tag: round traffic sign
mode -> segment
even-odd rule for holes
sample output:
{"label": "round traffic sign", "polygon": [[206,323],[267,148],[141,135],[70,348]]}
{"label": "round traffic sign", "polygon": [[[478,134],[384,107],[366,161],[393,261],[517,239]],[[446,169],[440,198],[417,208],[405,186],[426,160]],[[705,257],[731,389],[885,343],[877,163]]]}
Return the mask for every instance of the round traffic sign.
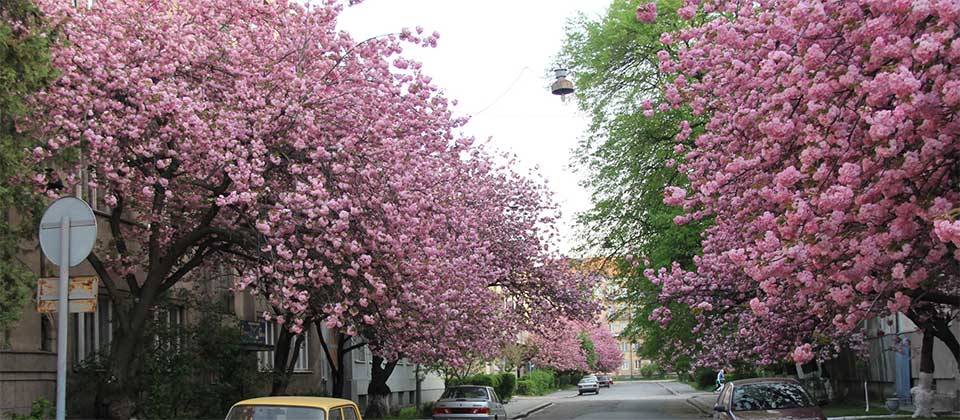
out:
{"label": "round traffic sign", "polygon": [[89,205],[81,199],[72,196],[60,198],[53,203],[45,210],[40,223],[39,240],[43,254],[54,264],[61,265],[61,229],[63,218],[69,218],[69,266],[76,266],[86,259],[96,241],[97,234],[96,217]]}

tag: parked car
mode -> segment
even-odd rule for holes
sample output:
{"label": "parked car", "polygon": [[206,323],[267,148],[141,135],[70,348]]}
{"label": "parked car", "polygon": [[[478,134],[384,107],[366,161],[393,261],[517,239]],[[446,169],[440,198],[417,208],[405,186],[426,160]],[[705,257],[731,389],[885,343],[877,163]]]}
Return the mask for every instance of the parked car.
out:
{"label": "parked car", "polygon": [[714,409],[714,419],[723,420],[735,420],[748,419],[752,420],[767,419],[826,420],[821,408],[816,405],[798,381],[787,378],[756,378],[733,381],[726,383],[721,391]]}
{"label": "parked car", "polygon": [[604,387],[608,387],[608,388],[612,385],[613,381],[611,377],[606,375],[599,375],[598,374],[597,379],[599,386]]}
{"label": "parked car", "polygon": [[577,386],[578,388],[578,395],[583,395],[584,393],[591,392],[595,394],[599,394],[599,390],[600,386],[597,380],[597,377],[590,375],[592,376],[586,376],[579,381]]}
{"label": "parked car", "polygon": [[355,403],[349,400],[334,398],[306,397],[264,397],[240,401],[232,406],[226,417],[226,420],[270,420],[287,419],[310,420],[362,420],[359,409]]}
{"label": "parked car", "polygon": [[493,388],[486,386],[465,385],[447,388],[435,404],[433,412],[433,420],[507,420],[507,414],[503,405]]}

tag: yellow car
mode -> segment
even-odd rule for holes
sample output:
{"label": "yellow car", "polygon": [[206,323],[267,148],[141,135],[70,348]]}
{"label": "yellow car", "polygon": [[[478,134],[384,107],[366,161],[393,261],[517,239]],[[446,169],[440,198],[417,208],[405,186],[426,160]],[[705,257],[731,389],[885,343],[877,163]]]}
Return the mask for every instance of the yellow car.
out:
{"label": "yellow car", "polygon": [[308,397],[264,397],[250,399],[238,402],[231,409],[227,415],[226,420],[363,420],[356,404],[349,400],[334,398]]}

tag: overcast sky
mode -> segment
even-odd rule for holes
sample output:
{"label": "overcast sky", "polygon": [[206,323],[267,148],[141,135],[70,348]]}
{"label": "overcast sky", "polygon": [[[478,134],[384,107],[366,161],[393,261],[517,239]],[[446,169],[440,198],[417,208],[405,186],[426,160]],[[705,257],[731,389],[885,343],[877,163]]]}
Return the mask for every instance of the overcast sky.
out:
{"label": "overcast sky", "polygon": [[587,126],[587,118],[578,112],[571,95],[565,104],[548,90],[553,78],[549,71],[556,66],[554,59],[563,41],[565,24],[578,10],[592,16],[602,15],[610,0],[366,0],[359,5],[347,8],[340,18],[340,28],[349,31],[357,40],[398,31],[404,27],[422,26],[427,32],[438,31],[440,36],[437,49],[407,48],[403,54],[423,62],[425,71],[449,98],[459,102],[455,109],[459,114],[473,116],[463,132],[480,140],[490,139],[494,147],[517,155],[522,170],[536,168],[547,181],[563,211],[563,218],[559,229],[564,238],[559,248],[566,253],[575,245],[572,221],[575,213],[589,208],[589,193],[577,183],[580,178],[570,167],[571,153]]}

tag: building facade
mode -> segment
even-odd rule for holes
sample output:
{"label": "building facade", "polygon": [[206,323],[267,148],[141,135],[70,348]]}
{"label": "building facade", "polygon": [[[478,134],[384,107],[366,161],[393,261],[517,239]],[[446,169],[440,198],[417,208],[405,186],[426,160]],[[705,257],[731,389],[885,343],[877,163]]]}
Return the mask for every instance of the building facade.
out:
{"label": "building facade", "polygon": [[[108,352],[114,330],[114,308],[106,288],[101,285],[96,312],[70,314],[68,332],[57,331],[56,313],[39,313],[35,300],[23,308],[18,324],[5,331],[0,331],[0,413],[28,413],[33,402],[40,398],[55,402],[56,380],[57,340],[65,334],[68,338],[68,366],[75,368],[68,371],[68,379],[82,362],[93,354]],[[212,307],[247,337],[248,351],[256,353],[259,369],[266,373],[273,369],[274,347],[281,327],[261,316],[268,307],[260,298],[245,292],[232,292],[234,273],[229,267],[220,265],[213,268],[200,270],[174,286],[170,292],[171,296],[186,295],[203,301]],[[308,328],[298,352],[287,393],[301,395],[331,395],[333,387],[332,371],[320,341],[325,340],[331,350],[336,348],[336,334],[324,329],[319,334],[316,328]],[[352,351],[345,359],[344,366],[346,396],[364,407],[371,369],[369,350]],[[393,392],[392,402],[400,406],[410,405],[414,400],[416,366],[402,361],[392,374],[388,384]],[[154,310],[154,320],[173,327],[196,322],[201,314],[191,306],[179,304],[177,298],[173,298]],[[23,243],[21,261],[40,277],[55,277],[59,270],[42,256],[36,242]],[[107,226],[109,215],[101,195],[94,188],[77,189],[76,195],[90,204],[98,218],[99,226]],[[443,392],[444,383],[436,374],[421,374],[421,401],[433,401]],[[71,269],[71,277],[97,275],[89,263],[85,262]],[[99,229],[100,243],[109,243],[109,229]],[[90,413],[90,407],[67,407],[73,412]],[[265,395],[270,392],[269,383],[255,393]],[[130,295],[118,284],[120,295]]]}

